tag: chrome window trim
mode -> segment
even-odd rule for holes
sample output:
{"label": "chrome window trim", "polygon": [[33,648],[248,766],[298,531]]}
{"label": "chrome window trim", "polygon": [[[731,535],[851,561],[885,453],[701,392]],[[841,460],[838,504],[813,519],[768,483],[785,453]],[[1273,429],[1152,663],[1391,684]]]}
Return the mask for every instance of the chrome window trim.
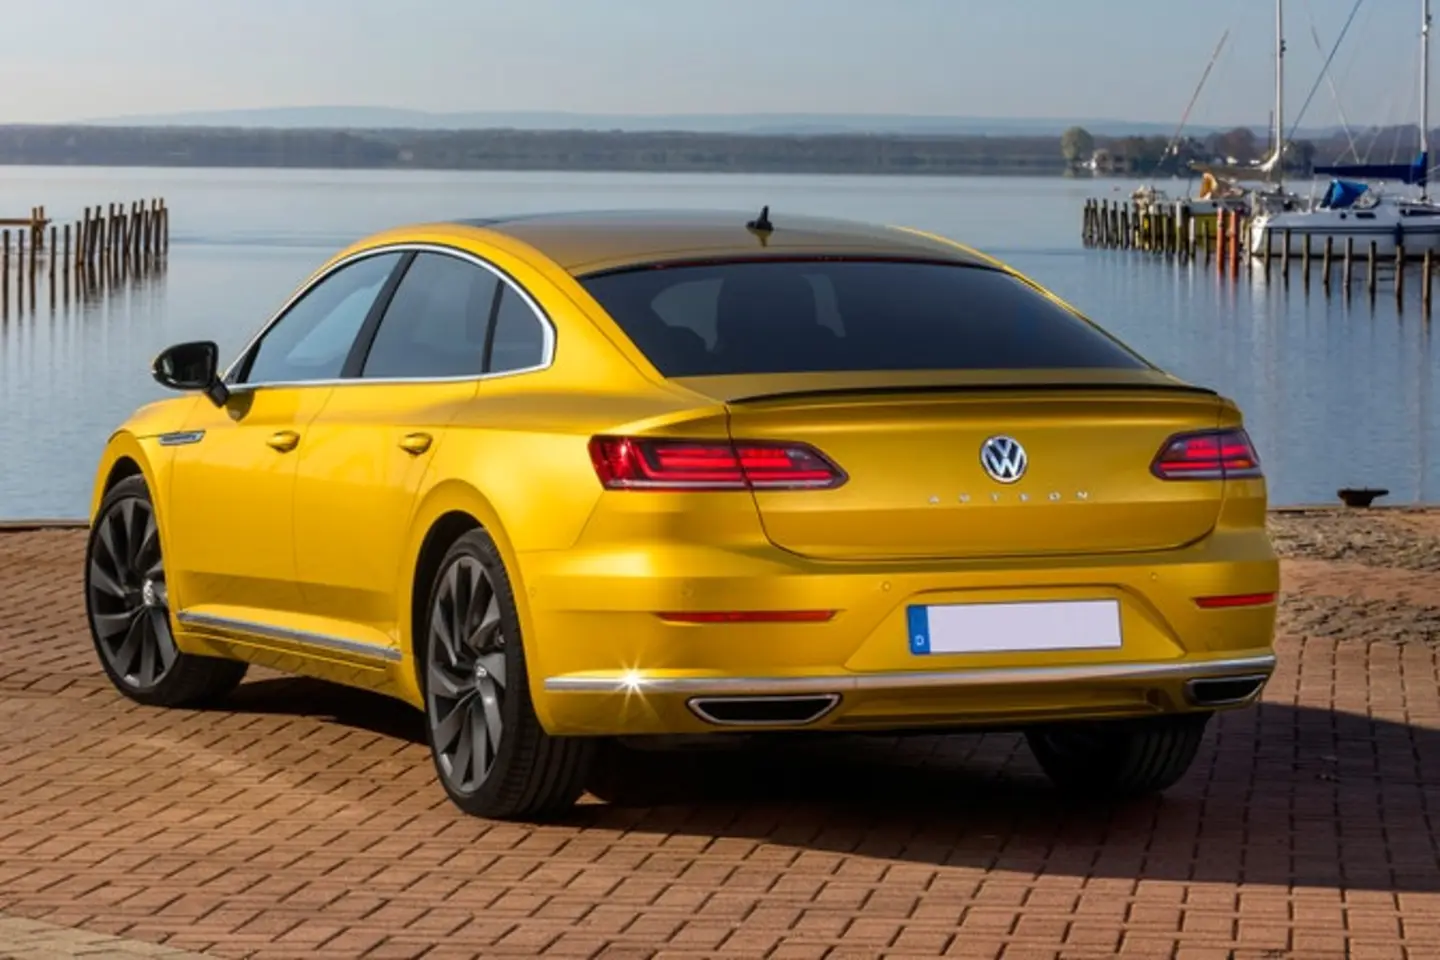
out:
{"label": "chrome window trim", "polygon": [[[553,365],[558,333],[553,321],[530,293],[503,270],[476,254],[443,244],[402,241],[359,251],[337,261],[294,292],[248,341],[220,377],[232,393],[244,393],[266,388],[283,387],[296,388],[399,384],[434,384],[475,382],[544,371]],[[245,383],[234,383],[229,379],[258,343],[290,310],[301,299],[340,270],[363,259],[385,253],[433,253],[466,261],[487,271],[521,297],[541,326],[543,338],[542,359],[540,364],[524,368],[462,376],[390,378],[335,378]]]}
{"label": "chrome window trim", "polygon": [[340,652],[367,659],[388,662],[398,662],[403,658],[399,649],[378,647],[372,644],[310,632],[278,627],[209,614],[180,611],[176,616],[180,623],[201,628],[210,628],[250,635],[261,638]]}

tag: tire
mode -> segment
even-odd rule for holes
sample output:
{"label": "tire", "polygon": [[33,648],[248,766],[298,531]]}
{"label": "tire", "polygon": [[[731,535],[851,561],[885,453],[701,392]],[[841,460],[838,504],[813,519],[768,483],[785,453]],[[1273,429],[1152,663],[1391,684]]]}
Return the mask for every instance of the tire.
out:
{"label": "tire", "polygon": [[1029,747],[1045,774],[1060,790],[1082,799],[1123,800],[1163,792],[1184,777],[1196,757],[1211,713],[1191,713],[1152,718],[1058,725],[1025,731]]}
{"label": "tire", "polygon": [[249,665],[239,661],[181,653],[174,641],[163,557],[153,502],[142,476],[121,480],[105,494],[88,538],[84,578],[86,611],[96,655],[115,689],[133,701],[150,706],[193,707],[215,703],[230,694],[244,678]]}
{"label": "tire", "polygon": [[429,595],[423,649],[419,651],[427,737],[439,780],[453,802],[468,815],[497,819],[536,819],[566,812],[582,794],[596,745],[593,739],[552,737],[542,729],[531,700],[524,647],[509,577],[493,540],[482,530],[471,530],[454,543],[442,561]]}

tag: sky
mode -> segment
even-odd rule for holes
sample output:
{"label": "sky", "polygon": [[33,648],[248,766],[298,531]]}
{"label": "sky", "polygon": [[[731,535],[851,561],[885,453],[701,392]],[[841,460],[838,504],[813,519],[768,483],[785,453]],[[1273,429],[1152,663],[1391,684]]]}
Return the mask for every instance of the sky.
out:
{"label": "sky", "polygon": [[[1274,3],[1266,0],[127,0],[31,0],[0,5],[0,122],[63,122],[137,114],[284,106],[381,106],[440,111],[557,110],[604,113],[873,113],[1178,121],[1225,27],[1231,35],[1190,118],[1196,124],[1266,123],[1273,100]],[[1331,72],[1350,123],[1412,122],[1417,115],[1420,0],[1364,0]],[[1288,116],[1293,120],[1356,0],[1286,0]],[[1335,123],[1340,113],[1329,87],[1322,83],[1304,119],[1305,125]]]}

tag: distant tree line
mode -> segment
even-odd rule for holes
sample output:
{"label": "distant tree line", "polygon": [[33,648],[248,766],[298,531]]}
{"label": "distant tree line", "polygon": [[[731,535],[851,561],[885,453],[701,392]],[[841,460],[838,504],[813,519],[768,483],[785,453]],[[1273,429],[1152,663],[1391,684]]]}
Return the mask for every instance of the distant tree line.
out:
{"label": "distant tree line", "polygon": [[[1273,140],[1243,126],[1200,137],[1182,137],[1172,145],[1170,137],[1114,137],[1094,136],[1081,127],[1072,127],[1061,135],[1059,147],[1068,170],[1077,170],[1089,163],[1099,172],[1148,176],[1186,175],[1192,162],[1247,164],[1263,159],[1273,151]],[[1284,168],[1290,172],[1309,176],[1317,164],[1407,162],[1419,152],[1418,130],[1412,126],[1394,126],[1334,133],[1319,140],[1298,138],[1287,143]]]}
{"label": "distant tree line", "polygon": [[424,169],[744,172],[784,172],[826,174],[1059,174],[1065,168],[1053,137],[977,137],[841,135],[768,135],[578,131],[478,130],[439,131],[182,128],[128,128],[69,126],[0,126],[0,164],[150,166],[194,166]]}
{"label": "distant tree line", "polygon": [[[474,130],[254,129],[194,127],[11,126],[0,126],[0,164],[134,166],[603,171],[965,175],[1057,175],[1093,164],[1101,172],[1150,176],[1187,173],[1191,160],[1249,162],[1265,155],[1270,145],[1251,129],[1237,128],[1199,138],[1182,138],[1171,150],[1168,137],[1102,137],[1076,127],[1059,136],[928,136],[829,134],[806,135],[599,131]],[[1396,127],[1355,132],[1355,151],[1375,162],[1411,159],[1419,144],[1414,128]],[[1338,134],[1316,141],[1296,141],[1287,149],[1287,168],[1307,174],[1315,163],[1354,161],[1350,140]]]}

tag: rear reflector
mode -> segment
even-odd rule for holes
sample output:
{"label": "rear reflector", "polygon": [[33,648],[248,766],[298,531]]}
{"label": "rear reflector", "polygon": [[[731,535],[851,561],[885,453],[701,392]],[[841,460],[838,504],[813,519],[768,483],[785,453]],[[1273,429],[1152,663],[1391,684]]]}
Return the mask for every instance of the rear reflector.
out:
{"label": "rear reflector", "polygon": [[1170,438],[1154,461],[1152,471],[1157,477],[1167,480],[1205,480],[1259,478],[1263,475],[1257,454],[1245,430],[1238,428],[1229,430],[1181,434]]}
{"label": "rear reflector", "polygon": [[602,485],[611,490],[727,490],[822,489],[838,487],[847,476],[821,453],[806,444],[741,441],[698,441],[600,436],[592,439],[589,446],[592,462]]}
{"label": "rear reflector", "polygon": [[1273,593],[1258,593],[1254,594],[1231,595],[1197,598],[1195,602],[1202,608],[1210,609],[1268,605],[1274,603],[1277,595]]}
{"label": "rear reflector", "polygon": [[805,610],[797,611],[711,611],[689,612],[664,612],[657,614],[661,619],[673,623],[713,624],[722,623],[808,623],[827,622],[834,618],[835,611],[818,610],[810,611]]}

